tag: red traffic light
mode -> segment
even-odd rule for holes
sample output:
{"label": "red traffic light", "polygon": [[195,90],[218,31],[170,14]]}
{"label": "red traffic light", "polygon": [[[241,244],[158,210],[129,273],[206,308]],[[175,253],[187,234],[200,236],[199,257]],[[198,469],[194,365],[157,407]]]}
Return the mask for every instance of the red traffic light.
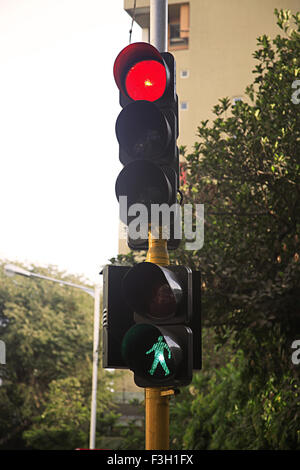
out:
{"label": "red traffic light", "polygon": [[166,87],[166,71],[164,66],[160,62],[153,60],[146,60],[137,63],[131,67],[126,76],[125,82],[125,86],[128,96],[134,100],[140,100],[155,101],[163,95]]}
{"label": "red traffic light", "polygon": [[138,42],[140,43],[134,43],[124,48],[117,57],[114,64],[114,75],[116,83],[121,92],[135,101],[139,100],[156,101],[164,95],[168,81],[168,70],[161,55],[157,49],[148,43]]}

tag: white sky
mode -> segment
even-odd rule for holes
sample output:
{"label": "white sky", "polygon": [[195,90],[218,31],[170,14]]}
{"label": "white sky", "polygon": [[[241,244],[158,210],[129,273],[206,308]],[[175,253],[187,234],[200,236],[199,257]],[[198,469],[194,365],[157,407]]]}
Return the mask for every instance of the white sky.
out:
{"label": "white sky", "polygon": [[[112,71],[115,58],[122,48],[128,45],[131,19],[123,9],[123,0],[0,0],[0,258],[43,265],[54,264],[70,273],[81,274],[93,282],[100,282],[99,268],[118,252],[118,203],[114,193],[115,182],[121,167],[118,156],[118,146],[114,128],[120,108],[118,104],[118,90],[114,82]],[[141,29],[134,23],[132,42],[141,40]]]}

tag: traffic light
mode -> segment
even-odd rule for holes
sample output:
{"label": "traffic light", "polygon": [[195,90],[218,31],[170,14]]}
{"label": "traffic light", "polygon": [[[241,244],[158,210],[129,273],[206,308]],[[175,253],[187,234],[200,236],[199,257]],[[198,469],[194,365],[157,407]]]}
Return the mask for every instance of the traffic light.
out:
{"label": "traffic light", "polygon": [[158,244],[162,249],[165,220],[152,212],[153,208],[167,207],[169,211],[167,250],[178,248],[180,240],[177,236],[178,222],[181,223],[177,200],[179,189],[179,154],[177,145],[178,131],[178,100],[176,92],[176,78],[175,61],[173,55],[167,52],[161,53],[149,43],[138,42],[125,47],[116,58],[114,65],[114,78],[119,90],[119,101],[122,109],[117,119],[115,129],[119,147],[119,158],[123,167],[116,181],[115,190],[119,204],[126,198],[126,211],[120,210],[120,219],[130,228],[135,212],[129,210],[139,204],[147,211],[147,218],[142,221],[140,240],[128,233],[128,245],[132,250],[148,249],[147,262],[140,263],[131,268],[111,265],[104,268],[103,319],[103,366],[110,368],[130,368],[134,373],[135,383],[141,387],[153,388],[169,386],[176,387],[189,384],[192,379],[193,370],[201,369],[201,284],[200,273],[185,266],[162,266],[154,263],[165,262],[156,253],[154,240],[150,244],[148,231],[151,227],[151,239],[158,238]]}
{"label": "traffic light", "polygon": [[[122,108],[116,122],[116,134],[119,144],[119,159],[124,166],[117,179],[115,188],[117,199],[120,200],[120,196],[127,196],[127,209],[140,202],[146,208],[148,217],[146,223],[151,223],[151,209],[154,204],[160,205],[165,204],[170,207],[177,203],[177,196],[179,184],[179,154],[177,145],[178,129],[178,102],[175,83],[175,64],[174,57],[168,52],[161,53],[154,47],[148,43],[138,42],[125,47],[116,58],[114,65],[114,77],[120,92],[120,104]],[[172,211],[170,220],[171,232],[168,244],[168,249],[177,249],[180,241],[174,237],[174,225],[178,220]],[[128,244],[131,249],[148,249],[148,240],[131,237],[129,233]],[[121,219],[127,226],[132,219],[127,212],[120,214]]]}
{"label": "traffic light", "polygon": [[[183,386],[191,383],[193,370],[197,367],[201,368],[201,344],[199,349],[199,340],[201,336],[200,313],[200,298],[198,298],[197,305],[193,299],[193,272],[186,266],[172,266],[162,267],[150,262],[144,262],[136,265],[125,273],[122,283],[122,296],[126,303],[134,311],[133,318],[135,324],[129,328],[122,340],[121,348],[124,361],[133,372],[136,385],[143,387]],[[194,350],[193,339],[196,345]],[[195,353],[200,355],[195,358]]]}
{"label": "traffic light", "polygon": [[201,283],[200,272],[191,270],[183,266],[173,266],[161,267],[153,263],[143,262],[131,268],[126,266],[106,265],[103,270],[103,368],[130,369],[134,371],[136,384],[143,387],[178,386],[187,384],[191,379],[192,370],[201,370]]}

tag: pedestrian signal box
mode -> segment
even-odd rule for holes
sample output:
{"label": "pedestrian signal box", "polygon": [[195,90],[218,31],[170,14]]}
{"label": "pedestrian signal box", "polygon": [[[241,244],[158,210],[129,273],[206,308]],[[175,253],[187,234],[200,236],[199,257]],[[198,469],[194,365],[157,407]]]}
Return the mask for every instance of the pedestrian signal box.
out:
{"label": "pedestrian signal box", "polygon": [[168,266],[162,267],[150,262],[142,262],[131,268],[118,266],[106,266],[103,271],[104,279],[104,292],[103,301],[104,311],[103,334],[104,349],[103,366],[111,368],[130,368],[134,373],[134,379],[136,384],[141,387],[182,386],[191,383],[193,370],[201,369],[201,322],[200,273],[183,266]]}

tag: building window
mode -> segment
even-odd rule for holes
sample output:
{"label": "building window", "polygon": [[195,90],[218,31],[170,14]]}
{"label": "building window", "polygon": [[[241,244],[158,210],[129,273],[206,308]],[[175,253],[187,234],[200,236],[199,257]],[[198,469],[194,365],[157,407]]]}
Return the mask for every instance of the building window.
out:
{"label": "building window", "polygon": [[181,101],[180,104],[180,109],[183,110],[187,110],[188,108],[188,102],[186,101]]}
{"label": "building window", "polygon": [[187,49],[189,44],[189,6],[188,2],[183,4],[174,4],[169,6],[169,50],[174,50]]}
{"label": "building window", "polygon": [[189,70],[187,69],[181,69],[180,72],[180,78],[188,78],[189,76]]}
{"label": "building window", "polygon": [[180,33],[180,23],[174,23],[170,24],[170,44],[172,45],[176,45],[176,43],[180,43],[181,42]]}

